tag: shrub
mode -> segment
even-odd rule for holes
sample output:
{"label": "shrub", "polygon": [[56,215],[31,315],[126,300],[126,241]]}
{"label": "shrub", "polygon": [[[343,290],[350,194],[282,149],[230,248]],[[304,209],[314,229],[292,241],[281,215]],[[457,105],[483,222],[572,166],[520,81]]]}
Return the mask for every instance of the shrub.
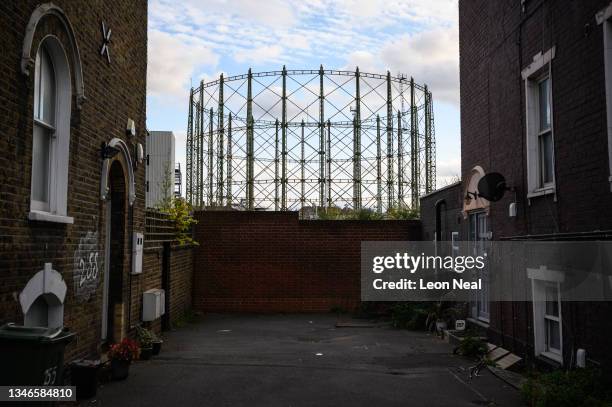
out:
{"label": "shrub", "polygon": [[190,203],[181,197],[176,197],[172,196],[172,197],[163,201],[159,208],[160,210],[168,215],[168,219],[172,221],[174,225],[174,232],[176,241],[180,245],[198,245],[198,242],[193,239],[192,234],[192,226],[198,222],[192,215],[193,209]]}
{"label": "shrub", "polygon": [[318,219],[323,220],[339,220],[344,219],[344,215],[341,209],[337,207],[328,207],[330,208],[325,208],[318,211],[317,216],[318,214]]}
{"label": "shrub", "polygon": [[427,316],[426,311],[422,308],[421,304],[415,303],[397,303],[392,307],[391,312],[392,325],[396,328],[407,329],[424,329]]}
{"label": "shrub", "polygon": [[461,355],[469,357],[480,357],[484,356],[487,352],[487,347],[486,343],[479,338],[470,335],[466,335],[461,341],[457,349],[458,353]]}
{"label": "shrub", "polygon": [[375,211],[368,209],[360,209],[362,210],[353,211],[350,215],[349,219],[362,220],[381,220],[383,219],[383,215]]}
{"label": "shrub", "polygon": [[522,387],[521,392],[527,404],[534,407],[545,407],[549,406],[564,407],[579,407],[612,406],[612,400],[609,383],[607,384],[600,369],[587,368],[567,371],[559,370],[544,374],[532,375]]}
{"label": "shrub", "polygon": [[157,339],[156,335],[151,331],[137,324],[136,329],[137,338],[141,348],[148,348],[152,347],[152,343]]}
{"label": "shrub", "polygon": [[386,217],[387,219],[398,220],[406,220],[419,219],[419,211],[416,209],[408,208],[404,206],[395,206],[391,207],[387,210]]}

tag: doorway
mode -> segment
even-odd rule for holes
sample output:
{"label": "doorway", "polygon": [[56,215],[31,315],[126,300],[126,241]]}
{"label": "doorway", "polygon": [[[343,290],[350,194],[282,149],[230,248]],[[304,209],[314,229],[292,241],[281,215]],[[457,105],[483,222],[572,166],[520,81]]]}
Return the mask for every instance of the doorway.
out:
{"label": "doorway", "polygon": [[106,203],[105,222],[106,226],[105,243],[105,266],[102,313],[102,341],[109,343],[118,342],[124,337],[123,289],[125,254],[126,197],[126,186],[125,177],[121,163],[116,159],[112,164],[109,171],[109,198]]}

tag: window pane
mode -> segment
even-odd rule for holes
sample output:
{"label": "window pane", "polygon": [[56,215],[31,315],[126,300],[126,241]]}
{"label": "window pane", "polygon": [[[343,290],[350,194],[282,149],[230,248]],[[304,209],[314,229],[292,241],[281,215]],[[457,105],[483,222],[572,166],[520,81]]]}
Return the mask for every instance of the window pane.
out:
{"label": "window pane", "polygon": [[539,125],[540,131],[546,130],[550,128],[551,118],[551,112],[549,100],[549,79],[547,78],[539,83]]}
{"label": "window pane", "polygon": [[48,131],[41,126],[35,125],[34,128],[32,166],[32,199],[44,202],[48,202],[48,183],[49,161],[49,138]]}
{"label": "window pane", "polygon": [[553,182],[553,151],[552,134],[549,132],[539,136],[540,146],[539,144],[540,154],[541,182],[543,185]]}
{"label": "window pane", "polygon": [[42,105],[42,121],[51,125],[55,125],[55,75],[51,61],[51,60],[47,52],[43,47],[41,54],[41,75]]}
{"label": "window pane", "polygon": [[547,333],[546,338],[546,346],[547,350],[561,350],[560,327],[559,322],[550,320],[546,320]]}
{"label": "window pane", "polygon": [[40,50],[39,50],[36,57],[35,64],[34,89],[34,117],[38,119],[42,119],[41,112],[41,106],[40,102],[41,92],[41,67],[40,69],[41,61]]}
{"label": "window pane", "polygon": [[559,315],[559,311],[558,292],[557,287],[553,286],[546,286],[546,315],[558,317]]}

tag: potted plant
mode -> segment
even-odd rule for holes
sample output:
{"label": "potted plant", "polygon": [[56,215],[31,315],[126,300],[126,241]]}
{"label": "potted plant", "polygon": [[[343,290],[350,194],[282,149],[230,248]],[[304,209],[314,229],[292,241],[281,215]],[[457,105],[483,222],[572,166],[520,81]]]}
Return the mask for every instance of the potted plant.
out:
{"label": "potted plant", "polygon": [[152,333],[153,337],[152,344],[152,353],[153,355],[157,355],[160,353],[163,342],[164,341],[160,338],[154,333]]}
{"label": "potted plant", "polygon": [[98,382],[98,370],[100,366],[100,360],[90,360],[82,359],[76,361],[71,364],[71,371],[70,375],[71,379],[71,384],[76,387],[76,395],[77,399],[86,399],[94,397],[96,395]]}
{"label": "potted plant", "polygon": [[139,346],[135,341],[125,337],[121,342],[112,345],[108,353],[108,356],[111,362],[111,371],[113,380],[122,380],[128,377],[130,362],[139,356]]}
{"label": "potted plant", "polygon": [[139,325],[136,328],[138,341],[141,349],[140,354],[140,360],[146,360],[150,359],[153,353],[153,348],[154,334],[149,330]]}

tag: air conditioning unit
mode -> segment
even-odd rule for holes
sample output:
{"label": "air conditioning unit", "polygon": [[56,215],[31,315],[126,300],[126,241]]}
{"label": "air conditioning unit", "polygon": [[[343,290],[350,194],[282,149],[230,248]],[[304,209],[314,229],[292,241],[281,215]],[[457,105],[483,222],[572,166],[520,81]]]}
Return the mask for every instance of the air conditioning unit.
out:
{"label": "air conditioning unit", "polygon": [[143,314],[142,321],[153,321],[159,318],[165,314],[165,291],[162,289],[151,289],[143,292]]}

